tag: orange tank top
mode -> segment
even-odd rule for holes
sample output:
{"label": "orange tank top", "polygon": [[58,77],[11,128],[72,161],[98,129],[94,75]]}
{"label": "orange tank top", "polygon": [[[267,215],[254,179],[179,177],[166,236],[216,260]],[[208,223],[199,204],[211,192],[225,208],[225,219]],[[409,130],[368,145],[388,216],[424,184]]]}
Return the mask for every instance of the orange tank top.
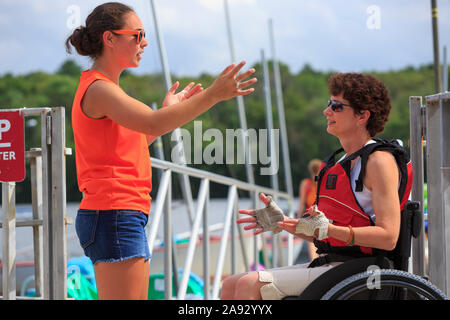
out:
{"label": "orange tank top", "polygon": [[80,205],[80,209],[95,210],[111,210],[118,209],[139,210],[146,214],[150,213],[150,205],[151,199],[150,194],[152,186],[151,180],[152,176],[150,158],[146,135],[123,127],[108,118],[98,119],[93,119],[86,116],[81,109],[81,102],[89,86],[95,81],[100,80],[113,82],[104,75],[97,71],[90,70],[82,73],[72,108],[72,123],[75,142],[75,153],[78,183],[79,189],[84,195]]}
{"label": "orange tank top", "polygon": [[316,199],[316,194],[317,190],[316,187],[316,183],[311,180],[312,179],[307,179],[306,182],[307,183],[306,188],[306,196],[305,194],[306,200],[306,209],[312,206],[314,203]]}

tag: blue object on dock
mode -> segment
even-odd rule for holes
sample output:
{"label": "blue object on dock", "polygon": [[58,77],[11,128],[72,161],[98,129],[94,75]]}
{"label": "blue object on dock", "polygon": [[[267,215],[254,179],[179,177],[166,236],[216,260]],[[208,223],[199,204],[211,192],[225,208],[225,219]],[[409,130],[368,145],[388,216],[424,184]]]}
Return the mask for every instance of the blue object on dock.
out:
{"label": "blue object on dock", "polygon": [[94,267],[91,261],[88,257],[84,256],[83,257],[79,257],[70,259],[68,262],[67,266],[67,270],[68,276],[70,276],[78,272],[82,274],[90,283],[95,289],[96,291],[97,287],[96,288],[95,274]]}

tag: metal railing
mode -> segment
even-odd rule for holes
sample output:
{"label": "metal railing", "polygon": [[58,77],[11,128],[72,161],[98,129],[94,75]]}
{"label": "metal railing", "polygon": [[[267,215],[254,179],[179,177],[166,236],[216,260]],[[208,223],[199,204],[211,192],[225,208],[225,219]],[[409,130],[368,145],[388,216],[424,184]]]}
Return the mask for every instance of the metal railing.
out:
{"label": "metal railing", "polygon": [[65,110],[62,106],[54,108],[35,108],[14,110],[10,109],[4,111],[21,111],[25,117],[37,116],[41,118],[41,146],[26,152],[26,157],[30,159],[32,202],[32,220],[26,221],[16,221],[15,206],[15,196],[16,182],[2,182],[2,236],[2,283],[3,299],[7,300],[16,299],[22,299],[26,297],[16,297],[16,227],[33,227],[33,237],[36,299],[57,299],[61,300],[67,298],[67,262],[66,213],[66,177],[65,156],[71,154],[71,149],[65,149]]}
{"label": "metal railing", "polygon": [[[448,141],[450,134],[450,92],[426,96],[424,106],[422,102],[422,97],[410,97],[411,137],[410,135],[411,157],[414,173],[413,187],[411,196],[412,200],[419,201],[423,204],[424,196],[423,187],[425,171],[427,176],[428,226],[428,243],[425,242],[424,233],[413,242],[413,272],[420,275],[428,275],[429,280],[449,296],[450,290],[450,145]],[[424,164],[423,157],[425,153],[426,159],[426,167]],[[426,257],[426,251],[428,251],[428,264]]]}
{"label": "metal railing", "polygon": [[[246,253],[243,232],[241,228],[235,224],[235,219],[239,202],[238,190],[256,193],[262,192],[276,197],[283,207],[283,198],[286,202],[287,208],[285,214],[292,216],[293,200],[287,193],[248,183],[216,174],[152,158],[152,167],[163,171],[157,195],[155,210],[152,214],[153,221],[148,227],[148,241],[151,252],[153,252],[158,229],[162,215],[164,215],[164,285],[165,299],[172,299],[172,279],[173,271],[172,262],[173,241],[171,215],[172,187],[171,181],[172,173],[181,174],[200,179],[200,188],[198,194],[196,210],[191,231],[181,279],[176,295],[176,299],[185,299],[186,291],[197,245],[197,240],[201,235],[202,243],[202,253],[204,292],[204,299],[218,299],[228,243],[230,242],[232,273],[237,271],[237,259],[236,240],[239,241],[243,257],[244,268],[248,271],[249,263],[249,258]],[[228,186],[228,193],[227,202],[222,229],[212,288],[210,286],[210,265],[211,261],[210,248],[210,234],[211,228],[209,224],[208,215],[210,200],[210,183],[215,183]],[[286,264],[292,264],[293,258],[293,248],[292,241],[288,241],[288,255]],[[254,247],[258,247],[258,237],[254,237]],[[261,236],[263,249],[266,238]],[[254,261],[255,269],[259,261]],[[239,232],[237,237],[235,229]],[[279,245],[277,249],[282,250]]]}

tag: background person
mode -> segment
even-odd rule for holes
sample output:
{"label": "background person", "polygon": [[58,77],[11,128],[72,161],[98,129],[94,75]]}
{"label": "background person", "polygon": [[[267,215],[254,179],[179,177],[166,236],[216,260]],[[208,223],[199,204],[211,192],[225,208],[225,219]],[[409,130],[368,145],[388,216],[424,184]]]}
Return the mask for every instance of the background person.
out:
{"label": "background person", "polygon": [[[322,164],[322,161],[319,159],[312,159],[308,164],[308,169],[310,177],[302,180],[299,186],[299,205],[297,213],[297,218],[300,218],[304,215],[305,211],[313,205],[316,199],[317,191],[317,183],[315,179],[319,172]],[[318,257],[315,246],[312,242],[308,242],[308,256],[311,261]]]}

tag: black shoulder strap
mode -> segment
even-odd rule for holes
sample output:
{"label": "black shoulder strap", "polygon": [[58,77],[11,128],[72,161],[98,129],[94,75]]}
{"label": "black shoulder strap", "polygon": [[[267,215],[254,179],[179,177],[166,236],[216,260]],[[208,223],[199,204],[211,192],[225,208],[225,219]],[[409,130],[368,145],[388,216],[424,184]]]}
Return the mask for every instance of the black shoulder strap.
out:
{"label": "black shoulder strap", "polygon": [[396,161],[401,174],[402,182],[399,189],[399,195],[401,200],[406,187],[407,171],[406,165],[409,161],[409,157],[405,149],[399,145],[399,143],[395,140],[391,140],[373,139],[377,142],[367,145],[363,148],[350,156],[352,160],[358,156],[361,156],[361,168],[360,173],[356,182],[356,187],[355,191],[360,193],[363,189],[363,179],[365,175],[367,163],[369,157],[373,152],[378,151],[387,151],[391,153],[394,157]]}
{"label": "black shoulder strap", "polygon": [[320,188],[321,181],[326,171],[332,167],[336,164],[336,155],[343,152],[344,150],[345,149],[341,148],[336,151],[324,159],[325,166],[323,167],[315,178],[316,183],[317,181],[316,198],[316,204],[318,204],[318,203]]}
{"label": "black shoulder strap", "polygon": [[358,178],[356,181],[356,187],[355,191],[360,193],[363,189],[363,179],[365,175],[365,171],[368,158],[373,151],[380,146],[383,145],[382,142],[377,141],[374,143],[372,143],[365,146],[352,154],[348,156],[343,160],[341,162],[342,167],[346,170],[348,176],[350,176],[350,171],[351,161],[357,158],[357,157],[361,157],[361,170]]}
{"label": "black shoulder strap", "polygon": [[321,170],[317,176],[315,177],[315,181],[319,181],[321,178],[329,168],[333,167],[336,163],[336,155],[344,151],[344,150],[345,149],[341,148],[339,149],[330,155],[326,157],[323,161],[325,164],[325,165]]}
{"label": "black shoulder strap", "polygon": [[358,192],[362,192],[363,190],[363,179],[365,175],[367,164],[368,159],[370,155],[371,154],[376,150],[377,150],[383,145],[381,142],[377,142],[368,145],[363,148],[363,152],[361,154],[361,168],[360,173],[357,180],[356,181],[356,186],[355,191]]}

